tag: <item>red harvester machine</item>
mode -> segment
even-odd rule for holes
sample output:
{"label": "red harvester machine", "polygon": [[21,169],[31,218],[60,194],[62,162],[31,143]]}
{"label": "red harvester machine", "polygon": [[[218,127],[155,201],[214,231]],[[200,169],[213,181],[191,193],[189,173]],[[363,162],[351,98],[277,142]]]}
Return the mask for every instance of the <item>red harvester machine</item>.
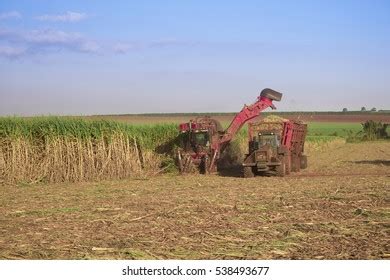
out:
{"label": "red harvester machine", "polygon": [[307,157],[303,154],[304,150],[304,144],[307,131],[307,125],[301,122],[287,120],[277,122],[267,122],[263,121],[255,123],[249,124],[249,151],[243,163],[244,173],[244,177],[252,177],[256,174],[273,173],[279,176],[284,176],[292,171],[297,172],[307,167]]}
{"label": "red harvester machine", "polygon": [[245,105],[241,111],[235,116],[228,128],[224,130],[218,121],[209,117],[205,117],[197,118],[187,123],[183,123],[178,126],[181,133],[181,145],[176,154],[176,158],[179,169],[181,173],[191,172],[197,170],[201,173],[205,174],[218,171],[216,163],[224,149],[226,148],[228,143],[232,140],[235,135],[246,122],[258,116],[261,112],[269,107],[276,109],[271,101],[281,101],[282,94],[271,89],[265,88],[255,102],[249,106]]}

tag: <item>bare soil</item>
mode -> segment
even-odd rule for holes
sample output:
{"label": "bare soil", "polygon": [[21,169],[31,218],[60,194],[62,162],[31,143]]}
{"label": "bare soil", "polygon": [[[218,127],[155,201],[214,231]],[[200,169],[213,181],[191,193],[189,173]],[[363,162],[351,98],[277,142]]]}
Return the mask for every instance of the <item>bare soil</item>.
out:
{"label": "bare soil", "polygon": [[209,176],[195,175],[182,177],[178,175],[164,175],[148,178],[140,178],[118,181],[68,184],[0,186],[0,259],[386,259],[390,258],[390,142],[373,142],[371,143],[346,144],[328,149],[309,151],[309,168],[300,173],[283,178],[269,177],[258,177],[247,179],[233,177],[235,172]]}

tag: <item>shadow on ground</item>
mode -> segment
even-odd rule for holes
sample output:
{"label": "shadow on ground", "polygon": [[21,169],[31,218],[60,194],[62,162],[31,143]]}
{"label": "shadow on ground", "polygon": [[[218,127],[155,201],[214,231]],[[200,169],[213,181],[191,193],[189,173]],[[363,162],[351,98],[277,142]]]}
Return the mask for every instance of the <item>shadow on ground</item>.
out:
{"label": "shadow on ground", "polygon": [[360,161],[350,161],[351,163],[362,164],[370,164],[379,165],[390,166],[390,160],[364,160]]}
{"label": "shadow on ground", "polygon": [[218,174],[223,177],[237,177],[235,178],[243,177],[242,168],[242,166],[240,165],[231,165],[233,166],[225,167],[218,167]]}

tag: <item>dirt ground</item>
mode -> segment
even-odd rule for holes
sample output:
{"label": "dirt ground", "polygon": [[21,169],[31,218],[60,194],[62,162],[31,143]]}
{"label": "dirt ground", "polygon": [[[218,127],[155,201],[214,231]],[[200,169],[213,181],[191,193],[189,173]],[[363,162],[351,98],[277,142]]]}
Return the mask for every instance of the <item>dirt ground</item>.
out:
{"label": "dirt ground", "polygon": [[155,177],[103,182],[47,185],[36,185],[0,186],[0,259],[389,259],[390,253],[390,142],[374,142],[370,143],[346,144],[309,152],[309,169],[285,178],[259,177],[248,179],[234,177],[234,172],[208,176],[195,175],[182,177],[177,175],[163,175]]}

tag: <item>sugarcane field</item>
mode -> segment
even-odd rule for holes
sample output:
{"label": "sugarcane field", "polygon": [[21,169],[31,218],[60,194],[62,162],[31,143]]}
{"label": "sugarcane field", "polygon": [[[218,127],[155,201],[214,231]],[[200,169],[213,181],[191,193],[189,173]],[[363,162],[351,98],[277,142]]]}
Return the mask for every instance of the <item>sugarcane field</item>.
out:
{"label": "sugarcane field", "polygon": [[[345,122],[342,116],[322,115],[313,121],[310,116],[276,116],[258,117],[260,122],[282,122],[291,117],[309,125],[303,152],[307,158],[307,168],[281,176],[271,173],[245,178],[242,164],[248,151],[248,129],[244,128],[224,150],[217,164],[217,171],[203,174],[195,168],[191,172],[181,173],[175,161],[172,141],[179,135],[177,119],[186,120],[188,116],[174,117],[162,116],[157,123],[154,116],[147,116],[68,118],[0,118],[1,150],[1,228],[0,249],[2,259],[285,259],[388,259],[388,238],[390,163],[390,142],[385,139],[366,141],[355,136],[362,128],[361,122],[372,115],[352,116],[358,120]],[[231,116],[216,116],[223,125]],[[390,115],[381,115],[386,121]],[[349,130],[356,131],[352,137]]]}

